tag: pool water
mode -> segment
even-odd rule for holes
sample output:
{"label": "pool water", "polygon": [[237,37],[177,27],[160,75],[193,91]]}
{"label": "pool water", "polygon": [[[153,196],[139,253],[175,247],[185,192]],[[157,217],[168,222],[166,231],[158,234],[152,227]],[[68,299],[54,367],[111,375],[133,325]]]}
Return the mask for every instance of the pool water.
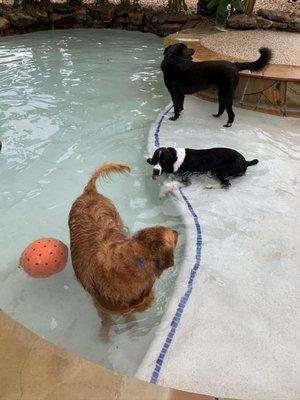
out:
{"label": "pool water", "polygon": [[[150,179],[151,169],[145,162],[149,129],[160,111],[170,100],[164,87],[159,67],[163,41],[152,35],[132,32],[101,30],[59,30],[2,38],[0,46],[0,138],[4,145],[0,157],[0,181],[1,185],[0,218],[1,233],[0,238],[1,263],[0,268],[0,307],[14,318],[46,339],[92,361],[128,374],[133,374],[140,363],[154,335],[172,290],[183,255],[184,242],[182,225],[178,211],[171,199],[159,200],[159,187]],[[67,267],[61,273],[47,279],[34,279],[27,276],[18,266],[19,255],[28,243],[40,237],[56,237],[69,244],[67,220],[71,204],[82,191],[92,171],[102,163],[111,160],[127,162],[133,167],[130,176],[112,176],[111,181],[100,184],[98,188],[115,202],[125,223],[131,231],[158,223],[178,229],[182,237],[176,255],[176,267],[168,270],[156,284],[156,300],[151,309],[137,316],[137,323],[126,321],[119,316],[110,331],[109,340],[103,341],[100,336],[101,322],[89,297],[76,280],[69,260]]]}

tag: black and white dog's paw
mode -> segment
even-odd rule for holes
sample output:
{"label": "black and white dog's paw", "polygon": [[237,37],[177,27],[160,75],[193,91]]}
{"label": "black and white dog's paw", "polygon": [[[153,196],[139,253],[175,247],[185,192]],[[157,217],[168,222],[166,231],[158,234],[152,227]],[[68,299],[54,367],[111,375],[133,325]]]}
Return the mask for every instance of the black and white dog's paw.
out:
{"label": "black and white dog's paw", "polygon": [[172,193],[177,190],[178,190],[186,185],[184,183],[179,181],[173,180],[174,181],[164,183],[161,188],[159,193],[159,197],[160,199],[164,198],[167,194]]}

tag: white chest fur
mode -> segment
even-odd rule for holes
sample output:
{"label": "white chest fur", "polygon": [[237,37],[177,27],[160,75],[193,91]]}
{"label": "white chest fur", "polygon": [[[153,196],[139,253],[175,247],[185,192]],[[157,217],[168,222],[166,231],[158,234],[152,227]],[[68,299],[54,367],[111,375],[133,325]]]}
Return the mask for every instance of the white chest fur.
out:
{"label": "white chest fur", "polygon": [[177,153],[177,160],[174,164],[174,173],[177,172],[180,167],[184,161],[186,154],[186,152],[184,148],[175,148],[175,149]]}

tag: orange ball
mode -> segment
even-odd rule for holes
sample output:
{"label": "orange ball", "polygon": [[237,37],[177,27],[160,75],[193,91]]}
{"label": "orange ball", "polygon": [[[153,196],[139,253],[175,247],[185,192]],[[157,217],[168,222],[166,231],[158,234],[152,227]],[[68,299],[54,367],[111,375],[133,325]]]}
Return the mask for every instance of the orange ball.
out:
{"label": "orange ball", "polygon": [[24,270],[29,276],[37,278],[45,278],[61,271],[66,265],[68,257],[68,249],[66,245],[57,239],[51,238],[41,238],[29,244],[22,253],[20,259],[20,264]]}

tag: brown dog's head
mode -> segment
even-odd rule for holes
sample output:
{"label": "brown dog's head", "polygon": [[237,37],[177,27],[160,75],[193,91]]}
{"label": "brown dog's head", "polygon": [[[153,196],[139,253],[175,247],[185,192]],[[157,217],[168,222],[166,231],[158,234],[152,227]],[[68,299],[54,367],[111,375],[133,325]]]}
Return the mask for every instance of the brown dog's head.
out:
{"label": "brown dog's head", "polygon": [[191,48],[188,48],[185,44],[181,43],[177,43],[167,46],[164,50],[164,56],[165,58],[170,57],[178,57],[186,59],[191,61],[192,57],[195,52],[195,50]]}
{"label": "brown dog's head", "polygon": [[174,253],[178,240],[178,232],[169,228],[162,226],[153,226],[155,227],[146,228],[141,230],[135,235],[133,239],[137,241],[138,243],[149,251],[151,259],[154,260],[155,266],[155,274],[159,277],[163,270],[173,266],[174,264]]}

